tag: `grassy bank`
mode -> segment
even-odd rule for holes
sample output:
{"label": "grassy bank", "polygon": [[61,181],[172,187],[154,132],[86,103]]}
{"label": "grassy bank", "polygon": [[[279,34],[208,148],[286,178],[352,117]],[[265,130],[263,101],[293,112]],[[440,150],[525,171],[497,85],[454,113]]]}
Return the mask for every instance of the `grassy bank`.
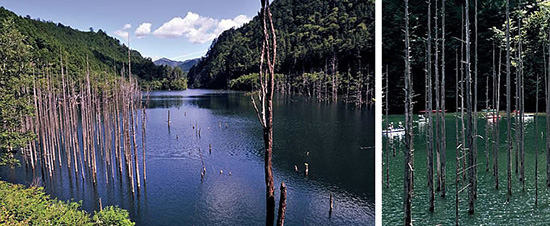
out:
{"label": "grassy bank", "polygon": [[108,207],[98,212],[94,211],[93,215],[80,209],[80,203],[74,202],[65,202],[50,198],[41,188],[26,187],[21,185],[12,184],[4,181],[0,181],[0,225],[122,225],[135,225],[129,218],[129,214],[126,210],[115,207]]}

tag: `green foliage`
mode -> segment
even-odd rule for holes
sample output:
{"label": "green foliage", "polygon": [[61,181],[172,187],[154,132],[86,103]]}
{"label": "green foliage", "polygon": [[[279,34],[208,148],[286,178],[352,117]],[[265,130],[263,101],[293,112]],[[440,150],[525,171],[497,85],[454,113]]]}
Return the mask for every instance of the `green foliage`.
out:
{"label": "green foliage", "polygon": [[101,225],[135,225],[128,218],[128,212],[116,207],[108,207],[97,213],[92,219],[89,214],[82,210],[80,210],[81,204],[77,202],[64,202],[52,199],[43,191],[43,188],[26,188],[21,185],[17,185],[2,181],[0,181],[0,225]]}
{"label": "green foliage", "polygon": [[129,214],[126,210],[116,207],[110,206],[105,208],[99,212],[95,212],[95,214],[93,217],[94,225],[99,226],[132,226],[136,224],[129,219]]}
{"label": "green foliage", "polygon": [[259,74],[257,73],[252,73],[250,74],[244,75],[230,81],[229,84],[229,88],[235,90],[244,90],[249,91],[253,90],[254,87],[259,87]]}
{"label": "green foliage", "polygon": [[14,28],[14,23],[12,19],[2,21],[0,28],[0,58],[1,60],[0,71],[0,152],[1,158],[0,165],[8,164],[12,165],[18,162],[13,158],[14,150],[24,146],[32,137],[32,133],[21,132],[21,119],[23,115],[31,114],[33,107],[29,104],[27,88],[32,85],[31,70],[31,46],[25,43],[26,37]]}
{"label": "green foliage", "polygon": [[[367,65],[374,65],[374,2],[370,0],[312,0],[308,1],[298,0],[279,0],[273,2],[271,8],[277,36],[277,57],[276,72],[285,73],[292,77],[299,76],[305,72],[326,71],[327,66],[334,55],[338,63],[337,70],[341,72],[351,69],[356,76]],[[189,72],[190,85],[197,87],[224,88],[231,85],[230,81],[245,75],[258,72],[261,44],[263,33],[260,16],[256,16],[249,23],[238,29],[231,29],[224,32],[213,42],[206,56],[201,59]]]}
{"label": "green foliage", "polygon": [[187,79],[185,78],[178,78],[180,79],[173,80],[171,83],[171,90],[183,90],[187,89]]}

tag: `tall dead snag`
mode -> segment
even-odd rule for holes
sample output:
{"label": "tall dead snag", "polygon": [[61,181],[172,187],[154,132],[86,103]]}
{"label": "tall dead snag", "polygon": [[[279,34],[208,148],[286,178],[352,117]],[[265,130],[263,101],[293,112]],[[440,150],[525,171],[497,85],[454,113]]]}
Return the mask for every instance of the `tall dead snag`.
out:
{"label": "tall dead snag", "polygon": [[499,46],[499,50],[498,71],[496,81],[496,90],[495,94],[496,98],[495,97],[496,106],[495,111],[496,109],[496,119],[494,131],[495,135],[495,141],[496,143],[494,149],[494,165],[495,185],[495,189],[499,189],[499,183],[498,156],[500,148],[500,136],[499,125],[500,117],[499,113],[500,105],[500,81],[502,68],[502,50]]}
{"label": "tall dead snag", "polygon": [[[429,190],[429,210],[432,211],[434,210],[434,197],[433,160],[433,128],[432,105],[432,95],[431,64],[431,45],[432,41],[431,32],[431,0],[428,0],[428,17],[427,52],[426,70],[427,84],[426,83],[427,108],[425,109],[428,113],[427,122],[427,142],[426,146],[427,156],[427,170],[428,174],[427,177]],[[436,87],[437,85],[437,78],[436,80]],[[436,117],[438,116],[436,112]],[[437,122],[439,119],[437,117]],[[438,128],[435,129],[438,131]]]}
{"label": "tall dead snag", "polygon": [[[441,110],[440,106],[439,73],[439,55],[438,50],[439,52],[438,27],[438,4],[437,4],[439,0],[435,0],[435,38],[434,42],[435,46],[435,59],[434,63],[435,75],[435,86],[434,84],[435,92],[436,112],[435,116],[436,118],[435,122],[436,132],[435,138],[436,140],[435,144],[436,160],[437,180],[436,186],[436,190],[439,191],[440,189],[441,166],[440,164],[441,160],[440,155],[440,149],[441,145],[440,140],[440,110]],[[431,69],[431,63],[430,66]]]}
{"label": "tall dead snag", "polygon": [[411,212],[413,172],[413,152],[412,111],[412,99],[413,95],[410,66],[410,57],[409,34],[409,23],[408,0],[404,0],[405,4],[405,75],[405,114],[405,149],[404,153],[405,157],[404,166],[404,225],[412,225]]}
{"label": "tall dead snag", "polygon": [[[458,130],[459,129],[458,122],[458,110],[454,110],[456,111],[456,117],[455,121],[456,125],[456,141],[457,143],[455,153],[456,153],[455,164],[455,225],[458,226],[459,222],[459,191],[458,187],[459,179],[459,172],[458,170],[460,166],[460,160],[459,151],[462,147],[462,144],[459,143]],[[456,109],[458,109],[458,71],[459,57],[458,50],[455,50],[456,54],[456,64],[455,68],[456,74],[456,80],[457,82],[456,87]]]}
{"label": "tall dead snag", "polygon": [[275,29],[273,24],[272,17],[269,7],[269,0],[261,0],[261,10],[263,30],[263,37],[260,64],[260,89],[258,94],[258,98],[261,106],[261,111],[256,104],[255,99],[251,94],[251,99],[256,112],[263,129],[263,133],[265,149],[265,155],[264,159],[265,163],[266,201],[266,225],[273,225],[274,219],[275,204],[274,193],[274,182],[272,168],[273,131],[273,99],[274,85],[276,54],[277,47]]}
{"label": "tall dead snag", "polygon": [[[386,130],[389,131],[389,103],[389,95],[388,97],[389,91],[389,78],[388,67],[386,64],[386,83],[384,95],[385,95],[385,112]],[[386,139],[386,150],[385,154],[386,160],[386,188],[389,188],[389,165],[390,145],[390,140],[389,135]]]}
{"label": "tall dead snag", "polygon": [[[518,50],[519,64],[520,94],[519,93],[520,99],[520,141],[519,139],[520,144],[520,148],[519,150],[520,154],[519,158],[520,158],[519,168],[520,172],[520,179],[522,183],[522,191],[524,191],[524,183],[525,179],[524,170],[524,130],[525,132],[524,123],[524,115],[525,117],[524,110],[524,79],[523,70],[522,63],[523,65],[522,58],[522,47],[521,40],[520,38]],[[521,37],[521,34],[517,35]]]}
{"label": "tall dead snag", "polygon": [[510,201],[511,191],[511,150],[512,144],[511,135],[510,130],[511,132],[511,116],[510,112],[511,108],[511,102],[510,95],[511,97],[510,82],[510,40],[510,19],[509,4],[509,0],[507,0],[506,3],[506,55],[507,53],[506,60],[506,98],[507,104],[506,108],[507,126],[507,174],[508,178],[507,183],[507,201]]}
{"label": "tall dead snag", "polygon": [[466,129],[467,139],[468,161],[468,176],[469,180],[468,189],[468,195],[469,199],[468,204],[468,212],[473,215],[474,211],[474,182],[475,178],[474,163],[474,135],[475,137],[473,126],[472,100],[471,83],[470,43],[470,33],[469,29],[470,25],[469,16],[469,1],[471,0],[466,0],[465,9],[465,41],[466,45],[465,52],[466,57],[465,61],[466,67],[466,89],[467,117],[467,125]]}
{"label": "tall dead snag", "polygon": [[473,150],[472,148],[473,156],[473,173],[474,177],[473,182],[473,195],[474,199],[477,199],[477,155],[478,151],[477,146],[478,130],[477,126],[478,110],[477,112],[478,98],[478,66],[478,20],[477,13],[478,15],[477,0],[475,0],[474,3],[475,4],[474,8],[474,33],[475,31],[474,37],[475,41],[474,50],[474,85],[473,90],[474,88],[473,101],[473,144],[472,142]]}
{"label": "tall dead snag", "polygon": [[535,106],[536,110],[535,111],[536,113],[534,118],[535,130],[535,135],[534,133],[535,141],[535,191],[535,206],[537,206],[538,200],[538,154],[539,150],[538,137],[538,124],[537,119],[539,107],[539,77],[537,74],[536,85],[536,102]]}
{"label": "tall dead snag", "polygon": [[439,169],[440,167],[440,173],[438,179],[440,182],[440,193],[441,197],[445,197],[446,191],[445,185],[446,179],[446,137],[445,114],[445,96],[446,98],[445,89],[445,0],[442,0],[442,12],[441,17],[442,17],[441,54],[442,58],[441,59],[441,92],[440,90],[441,98],[441,107],[442,111],[440,115],[441,117],[441,132],[440,137],[441,145],[440,158],[441,156],[440,164]]}

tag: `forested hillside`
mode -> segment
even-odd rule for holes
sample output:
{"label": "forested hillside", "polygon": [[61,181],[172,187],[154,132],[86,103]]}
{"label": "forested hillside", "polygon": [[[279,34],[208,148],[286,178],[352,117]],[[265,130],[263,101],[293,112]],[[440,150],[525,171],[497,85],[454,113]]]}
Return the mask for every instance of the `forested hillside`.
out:
{"label": "forested hillside", "polygon": [[[0,6],[0,21],[11,20],[17,30],[26,37],[24,41],[26,44],[31,46],[32,61],[39,65],[49,65],[59,69],[61,55],[64,59],[65,67],[69,74],[84,75],[86,71],[86,63],[89,63],[91,71],[97,73],[103,73],[107,72],[113,74],[115,70],[119,74],[123,67],[128,68],[128,47],[116,39],[107,35],[104,31],[100,29],[96,31],[92,28],[85,32],[74,29],[69,26],[54,22],[31,18],[29,15],[22,17],[18,16],[14,13]],[[162,66],[157,66],[152,62],[150,58],[145,58],[137,51],[131,50],[131,67],[133,75],[138,77],[143,88],[150,86],[154,89],[184,89],[185,79],[182,73],[176,73],[173,68]]]}
{"label": "forested hillside", "polygon": [[[372,88],[374,78],[367,80],[374,70],[374,1],[370,0],[280,0],[272,2],[272,11],[277,38],[277,58],[276,71],[282,75],[278,77],[278,89],[284,88],[288,91],[312,94],[321,90],[336,90],[340,93],[349,93],[370,83]],[[189,82],[193,87],[226,88],[231,81],[245,75],[258,72],[262,37],[261,20],[257,15],[252,21],[240,28],[227,30],[214,40],[206,56],[201,59],[189,72]]]}

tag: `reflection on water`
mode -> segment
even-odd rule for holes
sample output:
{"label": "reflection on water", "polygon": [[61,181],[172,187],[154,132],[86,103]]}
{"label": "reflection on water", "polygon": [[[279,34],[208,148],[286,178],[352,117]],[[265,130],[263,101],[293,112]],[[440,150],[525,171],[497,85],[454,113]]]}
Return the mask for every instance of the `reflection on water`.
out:
{"label": "reflection on water", "polygon": [[[84,209],[89,211],[98,210],[100,197],[103,205],[117,205],[129,210],[132,219],[141,225],[263,225],[265,218],[265,188],[263,162],[263,142],[260,126],[248,96],[238,92],[195,90],[177,92],[152,92],[147,111],[148,118],[146,143],[147,181],[145,188],[138,196],[133,197],[125,179],[110,180],[93,188],[88,181],[78,181],[70,177],[65,170],[57,171],[53,181],[45,183],[47,192],[62,200],[82,200]],[[273,164],[277,201],[280,182],[284,181],[287,186],[287,203],[286,224],[291,225],[374,225],[374,110],[357,110],[352,105],[323,103],[312,99],[294,96],[276,97],[274,104],[274,145]],[[33,180],[33,173],[21,167],[14,170],[0,167],[0,176],[7,181],[28,184]],[[98,166],[98,181],[105,181],[105,168]],[[334,210],[329,217],[329,199],[331,193],[334,197]],[[206,168],[206,176],[201,180],[201,154]],[[309,163],[309,176],[304,176],[304,163]],[[171,111],[171,126],[167,126],[167,111]]]}
{"label": "reflection on water", "polygon": [[[534,119],[526,119],[525,130],[525,191],[522,191],[522,186],[518,176],[512,167],[512,194],[510,202],[506,202],[507,165],[506,118],[499,119],[500,142],[499,157],[499,189],[494,189],[494,178],[492,172],[492,161],[490,161],[489,172],[486,172],[486,137],[490,146],[489,159],[493,158],[492,147],[496,143],[491,135],[486,136],[484,127],[489,126],[489,132],[496,123],[493,119],[479,118],[478,123],[478,196],[475,202],[475,212],[472,216],[467,213],[467,191],[460,194],[459,215],[461,225],[550,225],[550,205],[550,191],[546,185],[546,155],[543,138],[540,133],[546,131],[545,117],[537,117],[539,138],[538,175],[538,207],[534,207],[535,193],[535,134]],[[428,211],[429,201],[427,182],[427,161],[425,128],[415,124],[414,132],[414,184],[414,195],[412,201],[412,217],[416,224],[423,225],[455,225],[455,175],[456,119],[453,113],[446,113],[446,168],[447,196],[443,198],[436,194],[435,199],[435,210],[432,214]],[[389,189],[384,186],[383,195],[382,216],[384,225],[396,225],[403,224],[403,180],[404,164],[403,159],[404,141],[394,142],[391,139],[388,145],[384,139],[384,154],[388,153],[389,165],[384,166],[384,174],[389,166]],[[404,115],[391,115],[389,121],[397,122],[405,119]],[[512,150],[512,163],[516,152]],[[459,189],[467,185],[460,184]],[[384,162],[387,156],[383,156]],[[383,175],[384,181],[387,175]],[[513,132],[511,137],[515,138]],[[392,153],[396,151],[396,156]]]}

